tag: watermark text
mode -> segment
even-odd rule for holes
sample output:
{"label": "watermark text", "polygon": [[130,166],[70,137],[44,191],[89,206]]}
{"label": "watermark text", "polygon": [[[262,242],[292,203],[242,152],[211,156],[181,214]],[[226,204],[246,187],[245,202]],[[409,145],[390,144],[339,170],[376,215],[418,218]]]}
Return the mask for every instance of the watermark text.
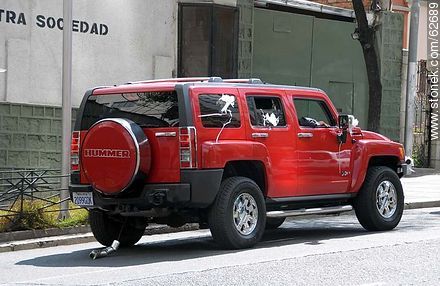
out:
{"label": "watermark text", "polygon": [[427,30],[428,40],[427,46],[428,50],[428,60],[427,64],[429,72],[428,73],[428,80],[430,87],[429,99],[431,110],[430,118],[431,128],[431,141],[438,140],[439,136],[439,98],[439,67],[440,63],[439,52],[439,13],[440,1],[436,0],[428,0]]}

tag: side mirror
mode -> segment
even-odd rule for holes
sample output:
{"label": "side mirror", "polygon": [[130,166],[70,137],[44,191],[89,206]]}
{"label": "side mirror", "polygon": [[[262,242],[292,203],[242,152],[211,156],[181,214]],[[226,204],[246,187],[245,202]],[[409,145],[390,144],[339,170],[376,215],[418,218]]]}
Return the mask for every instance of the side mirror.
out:
{"label": "side mirror", "polygon": [[348,115],[339,115],[338,118],[338,124],[339,128],[346,131],[348,129],[349,129],[350,122],[349,117]]}
{"label": "side mirror", "polygon": [[338,125],[339,127],[342,131],[342,133],[337,135],[337,139],[339,144],[346,143],[347,137],[347,133],[350,126],[350,120],[348,115],[339,115],[338,118]]}

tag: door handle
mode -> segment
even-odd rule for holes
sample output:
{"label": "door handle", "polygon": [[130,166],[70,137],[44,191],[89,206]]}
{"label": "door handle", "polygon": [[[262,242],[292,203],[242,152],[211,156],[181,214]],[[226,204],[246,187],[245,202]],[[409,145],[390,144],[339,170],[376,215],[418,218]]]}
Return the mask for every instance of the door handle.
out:
{"label": "door handle", "polygon": [[267,133],[252,133],[252,138],[265,138],[269,137],[269,134]]}
{"label": "door handle", "polygon": [[313,133],[298,133],[298,137],[301,138],[311,138],[313,137]]}
{"label": "door handle", "polygon": [[157,137],[176,137],[177,133],[176,135],[176,132],[156,132],[155,135]]}

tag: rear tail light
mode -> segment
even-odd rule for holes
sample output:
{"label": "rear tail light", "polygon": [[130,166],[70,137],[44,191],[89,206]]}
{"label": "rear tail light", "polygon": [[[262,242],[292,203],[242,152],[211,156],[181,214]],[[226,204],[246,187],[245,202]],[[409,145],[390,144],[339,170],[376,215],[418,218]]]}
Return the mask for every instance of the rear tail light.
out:
{"label": "rear tail light", "polygon": [[196,131],[195,127],[191,126],[189,127],[183,127],[179,128],[179,138],[180,160],[180,168],[197,168],[197,152]]}
{"label": "rear tail light", "polygon": [[71,148],[71,171],[79,171],[79,160],[80,140],[80,133],[79,131],[75,131],[72,133]]}

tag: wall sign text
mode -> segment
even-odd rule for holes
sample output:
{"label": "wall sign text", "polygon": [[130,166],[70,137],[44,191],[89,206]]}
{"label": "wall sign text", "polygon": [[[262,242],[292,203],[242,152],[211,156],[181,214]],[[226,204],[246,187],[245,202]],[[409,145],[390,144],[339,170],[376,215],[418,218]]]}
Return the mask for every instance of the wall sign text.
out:
{"label": "wall sign text", "polygon": [[[90,34],[101,35],[103,36],[108,34],[109,30],[108,25],[101,23],[90,22],[77,20],[72,20],[72,31],[81,33]],[[11,10],[7,10],[0,7],[0,23],[20,25],[26,26],[28,23],[26,16],[23,12],[18,12]],[[54,29],[63,30],[63,18],[59,18],[50,16],[40,15],[35,16],[35,23],[37,27],[44,29]]]}

